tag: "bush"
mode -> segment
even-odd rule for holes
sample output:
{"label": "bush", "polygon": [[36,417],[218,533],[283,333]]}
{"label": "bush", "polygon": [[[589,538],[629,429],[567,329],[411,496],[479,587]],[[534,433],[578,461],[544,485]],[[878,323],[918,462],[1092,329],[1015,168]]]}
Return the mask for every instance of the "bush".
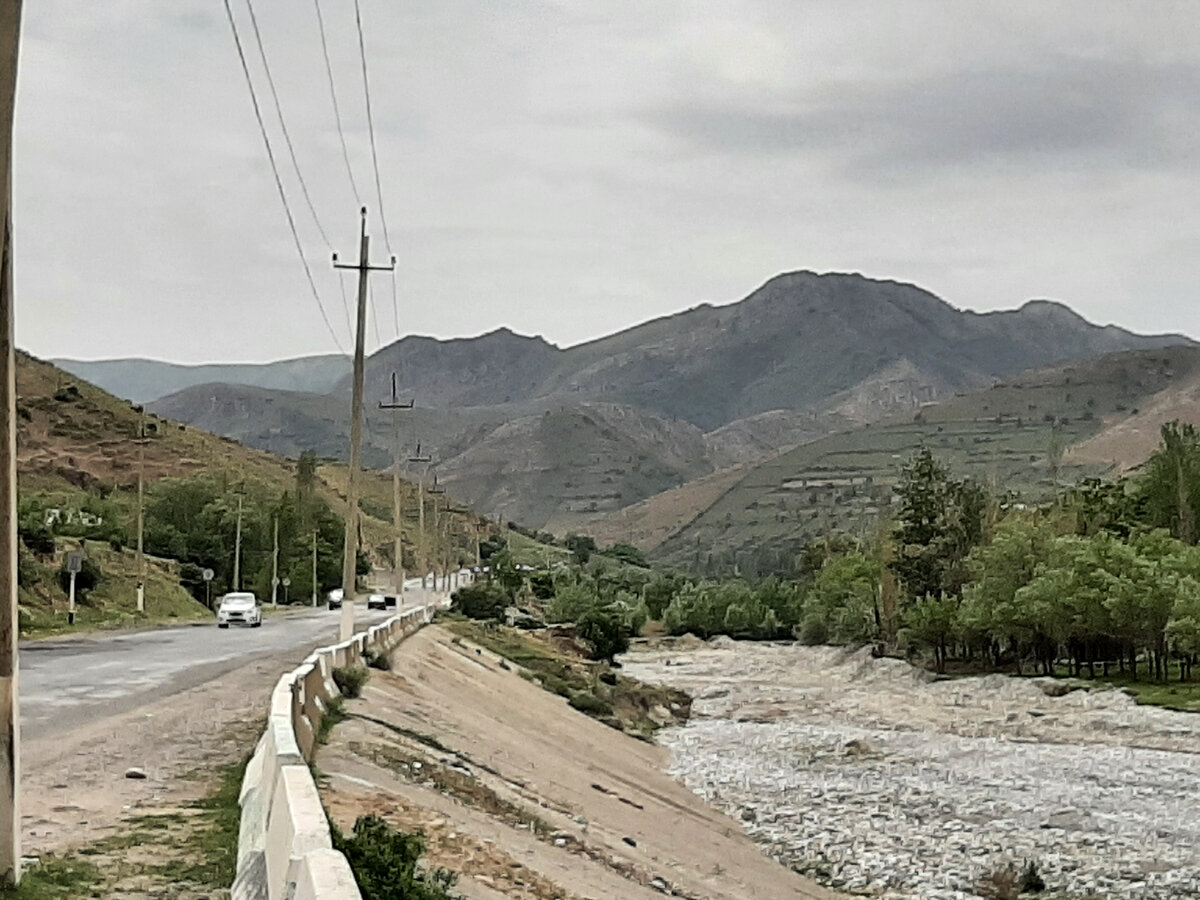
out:
{"label": "bush", "polygon": [[21,521],[19,530],[21,542],[34,554],[40,556],[48,556],[53,554],[56,548],[54,536],[51,530],[40,522],[30,521],[26,518]]}
{"label": "bush", "polygon": [[578,621],[578,635],[591,646],[593,658],[612,661],[615,656],[626,651],[629,646],[629,631],[625,623],[615,610],[608,609],[594,609],[585,613]]}
{"label": "bush", "polygon": [[457,879],[454,874],[440,868],[417,867],[426,845],[421,833],[408,834],[395,829],[381,817],[370,815],[357,819],[350,837],[344,836],[336,826],[331,826],[332,847],[345,855],[352,869],[363,900],[454,900],[450,890]]}
{"label": "bush", "polygon": [[387,653],[380,653],[369,649],[364,652],[364,659],[368,667],[374,669],[382,671],[390,671],[391,668],[390,657]]}
{"label": "bush", "polygon": [[1022,893],[1039,893],[1045,890],[1046,886],[1045,882],[1041,876],[1037,864],[1031,860],[1026,862],[1021,874],[1019,881],[1019,886]]}
{"label": "bush", "polygon": [[505,590],[497,584],[484,581],[458,588],[451,596],[451,611],[460,613],[472,619],[495,620],[502,618],[509,602],[509,597]]}
{"label": "bush", "polygon": [[808,615],[796,629],[796,638],[802,643],[809,646],[824,644],[829,641],[829,629],[828,624],[821,616]]}
{"label": "bush", "polygon": [[578,691],[571,696],[568,702],[571,707],[588,715],[598,717],[612,715],[613,711],[611,703],[587,691]]}
{"label": "bush", "polygon": [[325,712],[320,721],[316,736],[316,742],[322,745],[326,743],[334,727],[346,718],[344,703],[344,698],[340,696],[330,698],[325,705]]}
{"label": "bush", "polygon": [[369,677],[369,673],[365,666],[351,666],[349,667],[335,667],[332,673],[333,680],[343,696],[351,699],[360,697],[362,687]]}

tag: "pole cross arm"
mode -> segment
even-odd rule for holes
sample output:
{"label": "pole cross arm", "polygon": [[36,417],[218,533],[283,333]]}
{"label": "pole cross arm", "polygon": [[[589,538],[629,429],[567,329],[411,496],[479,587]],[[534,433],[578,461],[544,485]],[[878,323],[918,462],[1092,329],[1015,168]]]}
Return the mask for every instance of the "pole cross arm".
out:
{"label": "pole cross arm", "polygon": [[393,271],[395,267],[394,262],[389,265],[378,266],[361,263],[355,264],[338,263],[338,257],[336,253],[333,256],[333,267],[337,269],[350,269],[362,271]]}

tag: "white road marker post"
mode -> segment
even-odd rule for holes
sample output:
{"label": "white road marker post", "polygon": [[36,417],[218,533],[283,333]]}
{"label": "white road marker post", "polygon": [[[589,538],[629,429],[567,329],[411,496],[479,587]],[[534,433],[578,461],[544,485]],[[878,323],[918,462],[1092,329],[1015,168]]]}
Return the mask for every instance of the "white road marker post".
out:
{"label": "white road marker post", "polygon": [[73,551],[68,554],[69,589],[68,608],[68,625],[74,625],[76,620],[76,576],[82,570],[83,554],[78,551]]}

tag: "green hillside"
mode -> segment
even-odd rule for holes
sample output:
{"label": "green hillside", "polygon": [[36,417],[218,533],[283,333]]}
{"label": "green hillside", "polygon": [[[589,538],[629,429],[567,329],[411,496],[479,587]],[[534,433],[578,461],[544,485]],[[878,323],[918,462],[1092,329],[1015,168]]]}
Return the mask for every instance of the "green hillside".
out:
{"label": "green hillside", "polygon": [[890,504],[901,466],[918,448],[927,447],[960,477],[965,475],[1033,502],[1052,495],[1057,485],[1071,484],[1083,477],[1107,474],[1110,465],[1056,466],[1051,462],[1062,450],[1097,433],[1105,423],[1126,418],[1157,393],[1200,374],[1200,350],[1178,347],[1121,353],[1030,375],[940,404],[926,406],[910,417],[812,442],[756,466],[711,505],[652,551],[656,559],[688,569],[773,569],[809,541],[832,532],[870,536]]}

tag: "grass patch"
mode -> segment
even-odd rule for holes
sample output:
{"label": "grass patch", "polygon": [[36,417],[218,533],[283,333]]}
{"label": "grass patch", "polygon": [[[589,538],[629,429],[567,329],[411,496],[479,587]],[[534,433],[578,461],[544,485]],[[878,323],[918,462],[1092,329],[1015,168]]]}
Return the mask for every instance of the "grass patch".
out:
{"label": "grass patch", "polygon": [[[240,813],[238,798],[246,762],[220,770],[217,787],[211,794],[189,806],[188,811],[145,815],[125,820],[123,830],[66,856],[44,856],[40,865],[27,868],[19,889],[0,889],[0,897],[12,897],[18,900],[70,900],[123,895],[127,881],[137,885],[128,889],[141,893],[151,888],[227,889],[235,877]],[[151,891],[152,896],[174,896]]]}
{"label": "grass patch", "polygon": [[347,714],[344,707],[344,698],[339,696],[330,699],[326,705],[325,712],[320,721],[315,738],[317,745],[323,745],[327,743],[334,727],[346,718]]}
{"label": "grass patch", "polygon": [[1156,706],[1177,711],[1200,713],[1200,681],[1137,681],[1127,676],[1123,677],[1110,675],[1087,683],[1096,688],[1109,686],[1120,689],[1132,695],[1137,702],[1142,705]]}
{"label": "grass patch", "polygon": [[0,889],[0,896],[16,898],[20,900],[64,900],[68,898],[100,896],[97,892],[105,881],[98,867],[90,861],[69,857],[46,856],[38,866],[27,869],[18,889]]}
{"label": "grass patch", "polygon": [[196,860],[181,869],[175,862],[156,867],[164,877],[214,887],[226,887],[232,884],[236,875],[238,838],[241,814],[239,796],[247,761],[221,771],[220,781],[216,791],[196,804],[198,812],[184,838],[175,845]]}
{"label": "grass patch", "polygon": [[444,621],[444,627],[455,635],[451,643],[468,641],[520,666],[522,677],[538,682],[545,690],[563,697],[576,709],[610,726],[641,739],[649,739],[663,725],[684,723],[690,715],[691,699],[686,693],[675,689],[648,685],[561,649],[531,634],[503,626],[493,627],[469,621]]}
{"label": "grass patch", "polygon": [[332,677],[341,694],[347,698],[353,699],[359,697],[363,686],[368,679],[370,674],[365,666],[335,667],[332,672]]}

